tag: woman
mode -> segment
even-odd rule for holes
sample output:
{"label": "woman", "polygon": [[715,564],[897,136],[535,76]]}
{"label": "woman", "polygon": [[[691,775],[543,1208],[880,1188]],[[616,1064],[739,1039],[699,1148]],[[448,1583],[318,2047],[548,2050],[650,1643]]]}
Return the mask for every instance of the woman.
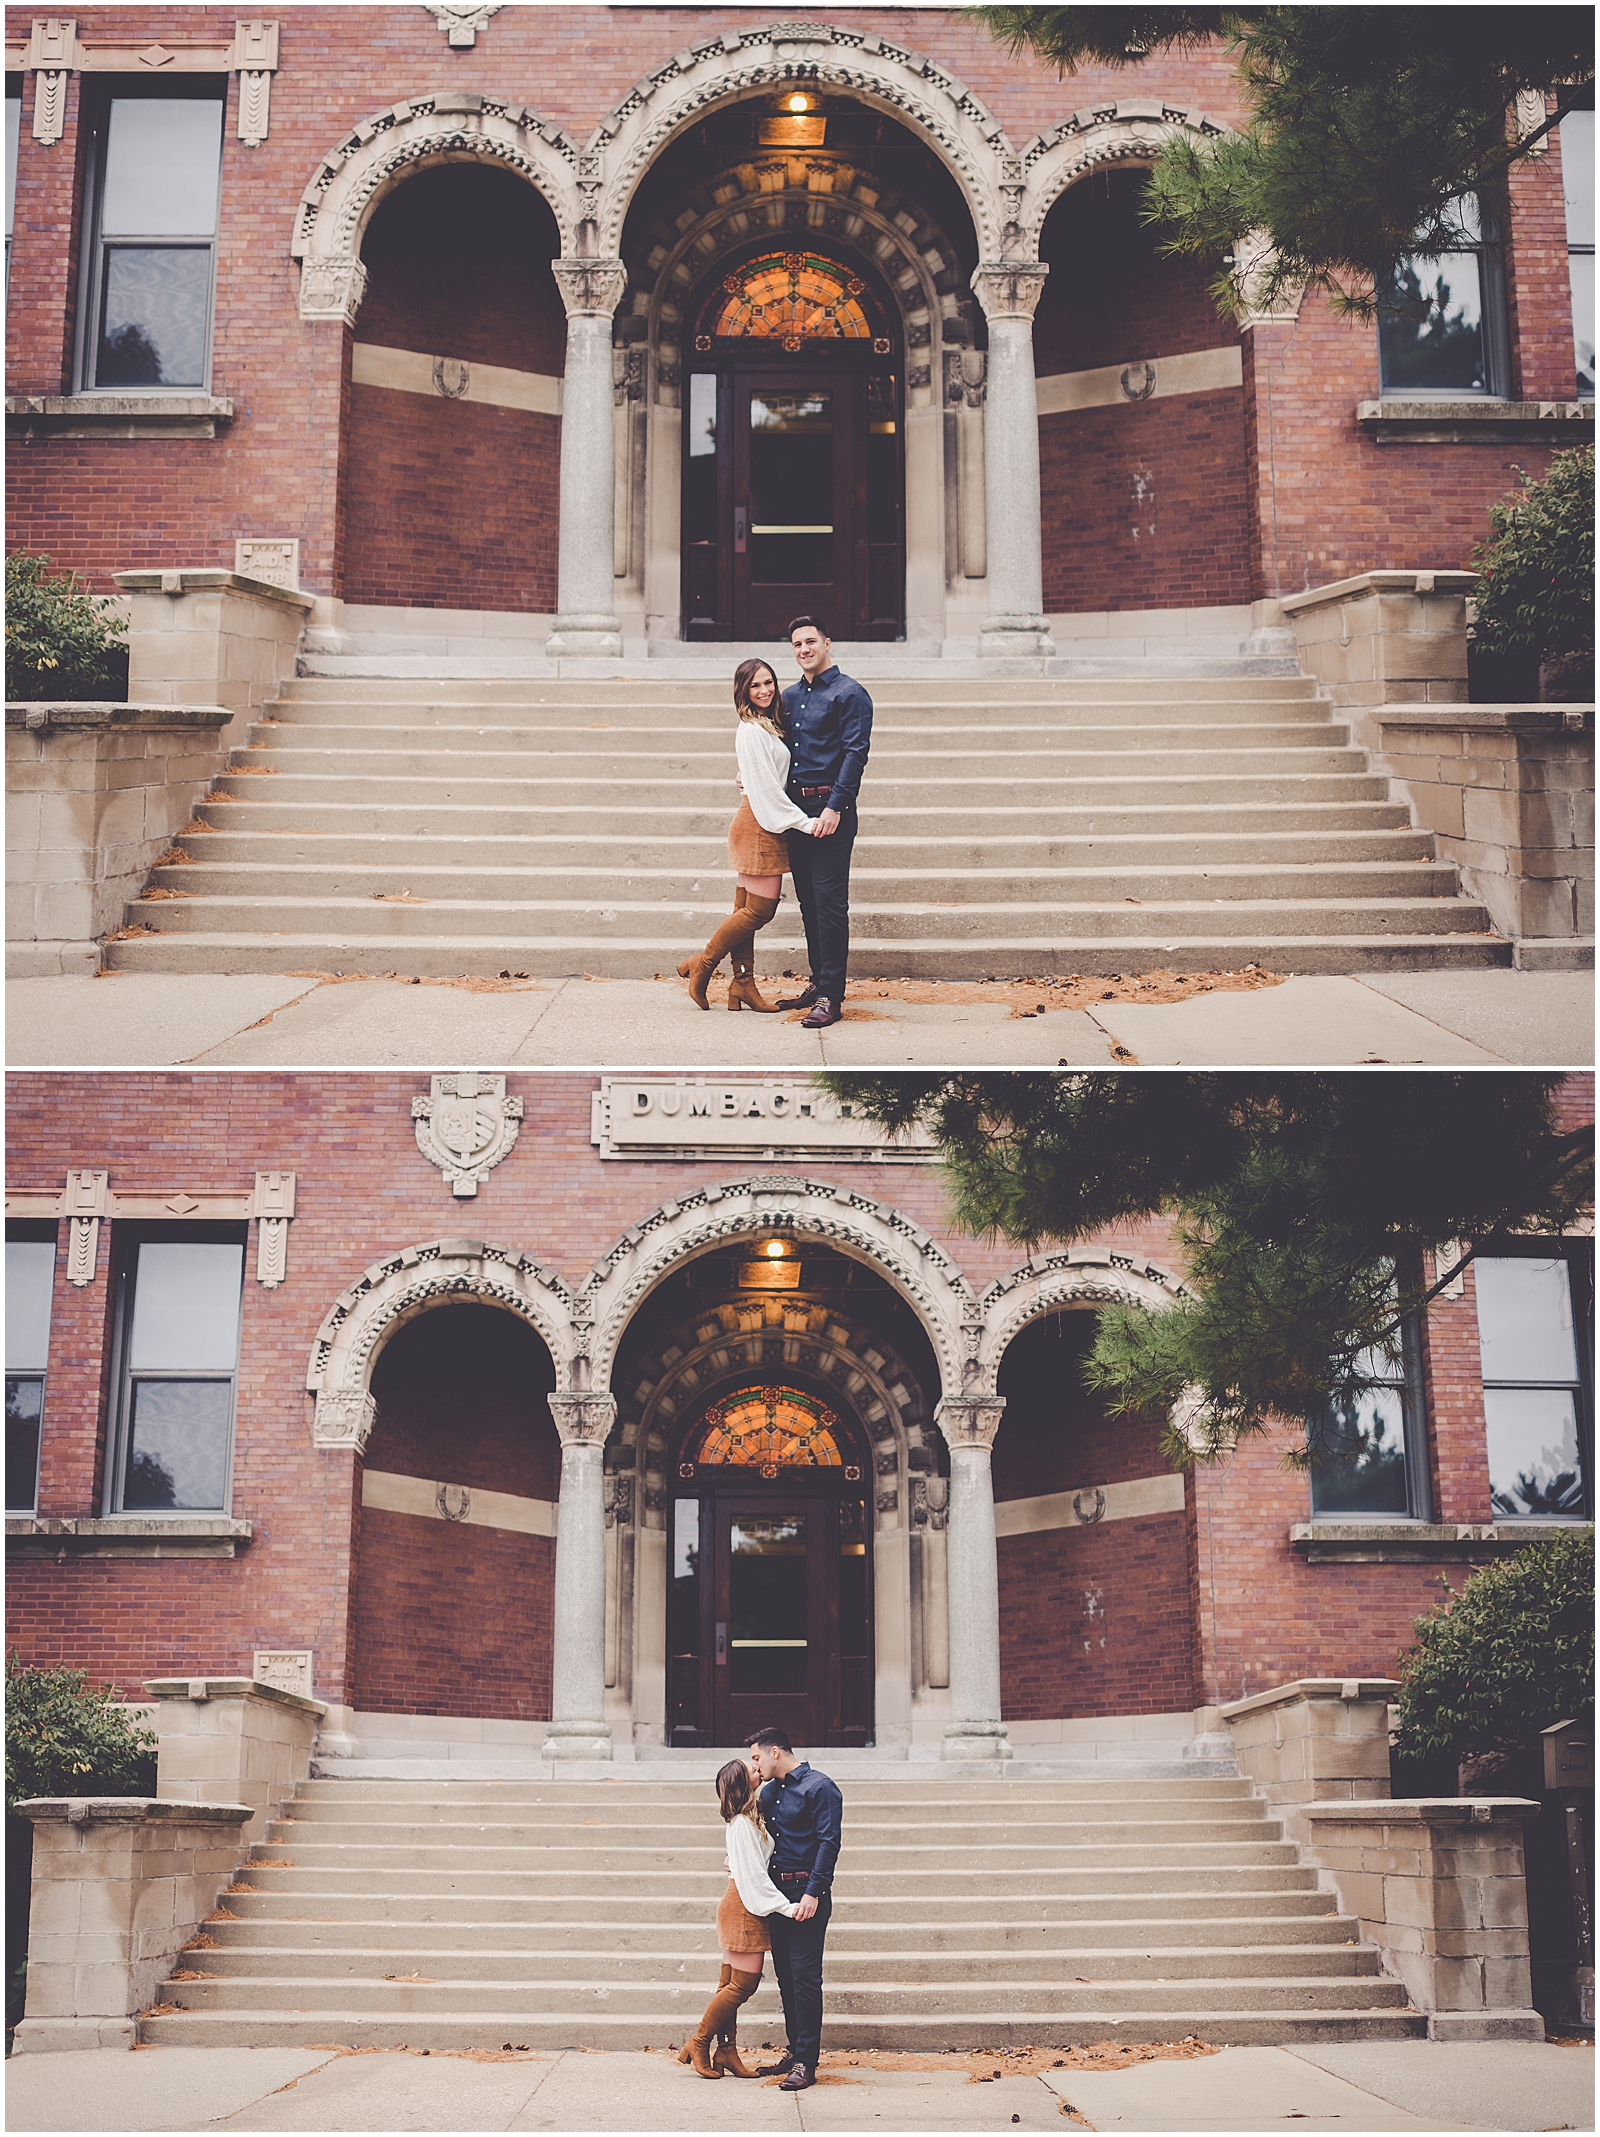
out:
{"label": "woman", "polygon": [[759,1987],[765,1953],[772,1948],[764,1917],[776,1913],[792,1916],[794,1905],[780,1894],[767,1873],[774,1844],[760,1816],[752,1767],[744,1758],[734,1758],[717,1773],[715,1784],[727,1834],[727,1861],[732,1880],[717,1909],[716,1923],[723,1964],[717,1991],[704,2012],[698,2031],[686,2042],[678,2057],[706,2078],[757,2076],[741,2061],[734,2041],[738,2010]]}
{"label": "woman", "polygon": [[699,1009],[709,1009],[706,986],[724,955],[731,955],[732,970],[726,1003],[731,1012],[745,1007],[774,1014],[779,1006],[762,998],[753,982],[753,936],[776,914],[783,877],[789,866],[786,831],[814,834],[814,822],[786,794],[790,763],[789,735],[775,673],[765,660],[747,659],[736,670],[733,692],[737,714],[736,751],[743,798],[728,835],[729,860],[738,877],[734,908],[698,956],[686,960],[677,967]]}

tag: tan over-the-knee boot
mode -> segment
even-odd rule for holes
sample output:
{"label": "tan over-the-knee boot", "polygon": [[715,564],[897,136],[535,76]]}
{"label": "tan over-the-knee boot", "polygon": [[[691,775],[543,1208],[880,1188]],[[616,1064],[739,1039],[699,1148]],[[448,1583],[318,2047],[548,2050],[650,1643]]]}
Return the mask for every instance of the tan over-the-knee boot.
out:
{"label": "tan over-the-knee boot", "polygon": [[739,1982],[752,1977],[741,1977],[724,1963],[718,1989],[707,2006],[696,2032],[685,2045],[689,2062],[699,2075],[705,2078],[722,2078],[723,2072],[712,2059],[713,2044],[725,2026],[731,2028],[735,2013],[750,1991],[741,1987]]}
{"label": "tan over-the-knee boot", "polygon": [[734,909],[713,934],[701,953],[680,963],[677,968],[680,975],[689,981],[689,994],[700,1009],[710,1009],[705,990],[723,956],[741,949],[764,921],[755,917],[756,908],[766,908],[769,919],[776,902],[751,898],[743,887],[739,885]]}
{"label": "tan over-the-knee boot", "polygon": [[731,1012],[747,1007],[760,1013],[777,1013],[777,1004],[763,998],[754,984],[753,961],[753,934],[767,924],[777,911],[779,901],[747,895],[744,910],[747,917],[753,917],[755,925],[750,938],[732,953],[732,976],[729,983],[727,1005]]}
{"label": "tan over-the-knee boot", "polygon": [[719,2044],[713,2060],[725,2073],[740,2078],[755,2078],[759,2073],[744,2064],[738,2053],[735,2041],[738,2007],[754,1995],[760,1983],[760,1974],[731,1970],[728,1991],[737,1995],[737,2002],[727,2020],[719,2029]]}

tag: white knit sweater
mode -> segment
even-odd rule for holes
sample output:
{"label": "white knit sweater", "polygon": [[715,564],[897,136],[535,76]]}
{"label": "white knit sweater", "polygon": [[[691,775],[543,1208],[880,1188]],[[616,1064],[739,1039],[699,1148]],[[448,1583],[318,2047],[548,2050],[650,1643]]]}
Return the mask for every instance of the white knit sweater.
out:
{"label": "white knit sweater", "polygon": [[774,1846],[772,1836],[759,1833],[750,1817],[738,1815],[727,1823],[727,1848],[729,1867],[742,1904],[750,1914],[763,1917],[775,1913],[792,1917],[794,1905],[779,1892],[767,1872]]}
{"label": "white knit sweater", "polygon": [[736,729],[736,750],[741,786],[759,825],[771,834],[781,834],[792,829],[812,834],[815,822],[786,795],[791,758],[789,748],[773,733],[752,720],[740,719]]}

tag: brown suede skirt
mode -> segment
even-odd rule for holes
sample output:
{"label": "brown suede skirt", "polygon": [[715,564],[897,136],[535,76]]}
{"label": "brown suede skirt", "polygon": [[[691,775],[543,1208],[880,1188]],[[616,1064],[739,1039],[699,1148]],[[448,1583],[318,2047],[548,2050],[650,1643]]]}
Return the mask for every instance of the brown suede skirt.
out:
{"label": "brown suede skirt", "polygon": [[740,1899],[736,1883],[730,1880],[727,1890],[717,1908],[716,1927],[720,1950],[742,1953],[766,1952],[771,1949],[770,1934],[764,1919],[749,1913]]}
{"label": "brown suede skirt", "polygon": [[769,833],[757,821],[747,799],[742,799],[728,835],[728,862],[736,873],[761,877],[781,875],[789,871],[790,863],[786,835]]}

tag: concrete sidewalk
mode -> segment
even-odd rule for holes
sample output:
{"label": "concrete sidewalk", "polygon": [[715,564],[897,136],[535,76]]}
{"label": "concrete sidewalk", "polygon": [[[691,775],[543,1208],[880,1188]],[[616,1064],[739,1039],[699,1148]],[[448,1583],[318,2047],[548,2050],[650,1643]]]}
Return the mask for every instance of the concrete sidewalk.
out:
{"label": "concrete sidewalk", "polygon": [[826,2054],[820,2084],[799,2096],[782,2094],[774,2081],[705,2083],[665,2054],[604,2054],[579,2050],[491,2062],[403,2051],[345,2054],[323,2049],[163,2049],[24,2055],[7,2062],[7,2131],[566,2131],[911,2132],[1119,2130],[1268,2132],[1294,2120],[1336,2124],[1343,2131],[1460,2130],[1536,2131],[1593,2129],[1593,2050],[1528,2043],[1447,2044],[1401,2041],[1297,2049],[1242,2047],[1194,2059],[1145,2062],[1116,2072],[1061,2069],[975,2082],[963,2059],[948,2072],[863,2069]]}
{"label": "concrete sidewalk", "polygon": [[340,981],[303,977],[122,975],[14,980],[7,984],[6,1064],[13,1068],[430,1066],[778,1069],[969,1066],[1010,1067],[1420,1065],[1586,1067],[1594,1061],[1594,975],[1493,970],[1357,977],[1304,976],[1250,993],[1218,992],[1164,1005],[1114,1001],[1015,1016],[1005,1001],[904,1002],[880,996],[863,980],[847,1000],[845,1021],[822,1034],[801,1030],[798,1012],[776,1017],[696,1011],[677,982],[565,979],[501,983],[501,989],[396,980]]}

